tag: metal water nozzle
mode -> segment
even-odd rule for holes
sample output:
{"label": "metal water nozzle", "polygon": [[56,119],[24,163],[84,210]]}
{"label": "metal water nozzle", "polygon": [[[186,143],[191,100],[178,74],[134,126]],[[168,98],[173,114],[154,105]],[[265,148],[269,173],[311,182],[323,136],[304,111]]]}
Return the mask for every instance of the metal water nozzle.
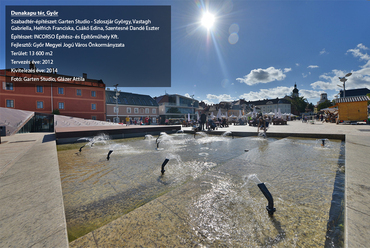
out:
{"label": "metal water nozzle", "polygon": [[169,159],[166,158],[162,164],[161,169],[161,171],[162,175],[163,175],[165,171],[164,168],[167,163],[168,163]]}
{"label": "metal water nozzle", "polygon": [[276,208],[274,208],[273,199],[272,195],[271,194],[264,183],[259,183],[261,184],[257,184],[257,185],[260,189],[268,201],[268,206],[266,206],[266,210],[267,210],[269,215],[273,215],[273,214],[276,210]]}

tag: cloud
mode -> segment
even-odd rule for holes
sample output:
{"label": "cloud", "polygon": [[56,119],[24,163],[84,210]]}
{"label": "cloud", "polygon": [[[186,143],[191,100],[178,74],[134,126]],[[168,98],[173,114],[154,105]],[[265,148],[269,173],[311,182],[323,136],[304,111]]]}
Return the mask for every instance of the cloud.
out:
{"label": "cloud", "polygon": [[365,50],[369,50],[369,48],[368,48],[361,43],[356,46],[359,48]]}
{"label": "cloud", "polygon": [[212,105],[216,103],[208,100],[201,100],[208,105]]}
{"label": "cloud", "polygon": [[[370,49],[361,43],[356,46],[356,48],[347,50],[347,53],[351,54],[355,57],[365,61],[365,63],[359,70],[355,71],[351,71],[352,75],[347,78],[348,79],[345,83],[346,89],[364,88],[368,88],[370,84],[370,56],[366,53],[364,53],[364,50],[368,50]],[[343,84],[339,79],[339,77],[343,77],[348,73],[347,71],[337,70],[335,69],[328,73],[320,75],[320,79],[324,79],[315,82],[311,84],[313,89],[332,90],[338,90],[342,89],[338,85],[342,86]]]}
{"label": "cloud", "polygon": [[[279,81],[284,80],[286,76],[281,69],[275,69],[274,67],[270,67],[266,69],[259,68],[259,69],[250,70],[252,71],[247,75],[246,75],[242,78],[237,78],[237,79],[240,83],[244,83],[248,85],[252,85],[262,83],[267,83],[275,81]],[[289,69],[291,68],[287,68],[285,69]]]}
{"label": "cloud", "polygon": [[234,100],[230,95],[226,94],[219,95],[207,94],[207,99],[212,100],[217,100],[217,102],[226,101],[232,101]]}
{"label": "cloud", "polygon": [[359,57],[361,61],[362,60],[366,60],[368,62],[363,66],[360,67],[365,68],[370,67],[370,56],[366,53],[364,53],[360,50],[366,50],[370,49],[368,48],[361,43],[360,44],[359,43],[355,49],[351,49],[347,50],[347,53],[353,53],[351,54],[355,57]]}
{"label": "cloud", "polygon": [[295,64],[297,67],[301,65],[298,63]]}
{"label": "cloud", "polygon": [[[266,89],[261,89],[257,92],[252,91],[239,96],[239,98],[243,98],[248,101],[252,101],[266,99],[282,98],[286,95],[290,95],[292,93],[293,87],[290,87],[280,86],[278,87]],[[321,93],[323,93],[323,91],[308,90],[302,89],[298,91],[301,97],[302,96],[308,99],[310,99],[319,98]]]}
{"label": "cloud", "polygon": [[270,99],[279,97],[280,98],[284,97],[286,95],[290,95],[293,89],[293,87],[278,86],[278,87],[267,89],[261,89],[257,92],[251,91],[249,93],[245,93],[239,96],[239,98],[242,98],[248,101],[252,101],[266,99]]}
{"label": "cloud", "polygon": [[320,51],[320,55],[327,54],[329,53],[324,49],[326,48],[323,49]]}
{"label": "cloud", "polygon": [[319,66],[315,65],[310,65],[306,68],[319,68]]}
{"label": "cloud", "polygon": [[307,74],[302,73],[303,78],[305,78],[309,75]]}
{"label": "cloud", "polygon": [[190,98],[192,97],[187,93],[183,96]]}
{"label": "cloud", "polygon": [[290,68],[284,68],[284,73],[290,72],[292,69]]}
{"label": "cloud", "polygon": [[338,85],[339,79],[338,82],[337,82],[334,84],[331,82],[317,81],[311,84],[312,88],[314,89],[331,90],[338,90],[339,86],[338,88],[337,83]]}
{"label": "cloud", "polygon": [[302,96],[307,99],[321,98],[320,97],[321,93],[324,93],[324,91],[319,91],[309,90],[301,89],[303,90],[299,90],[300,97],[301,96]]}

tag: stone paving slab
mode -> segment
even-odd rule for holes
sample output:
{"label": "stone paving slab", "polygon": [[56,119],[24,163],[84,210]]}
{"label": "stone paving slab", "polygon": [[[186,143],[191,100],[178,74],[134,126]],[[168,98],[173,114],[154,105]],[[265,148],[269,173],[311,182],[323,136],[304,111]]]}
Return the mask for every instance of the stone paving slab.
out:
{"label": "stone paving slab", "polygon": [[370,231],[369,227],[370,217],[370,186],[369,175],[370,161],[369,157],[370,149],[370,137],[366,136],[352,135],[346,135],[346,161],[345,182],[346,186],[345,197],[346,212],[345,227],[345,237],[346,247],[368,247],[370,239]]}
{"label": "stone paving slab", "polygon": [[1,159],[1,163],[0,186],[0,203],[1,207],[0,218],[0,247],[68,247],[64,209],[57,156],[55,140],[50,137],[51,133],[34,133],[30,134],[19,134],[2,138],[4,142],[0,146]]}

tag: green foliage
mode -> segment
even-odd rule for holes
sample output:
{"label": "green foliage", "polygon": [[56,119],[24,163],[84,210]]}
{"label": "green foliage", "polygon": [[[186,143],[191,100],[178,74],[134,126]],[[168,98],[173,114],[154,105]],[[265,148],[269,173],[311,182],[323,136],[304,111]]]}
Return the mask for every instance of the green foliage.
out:
{"label": "green foliage", "polygon": [[307,107],[309,109],[312,111],[314,111],[314,105],[311,103],[309,103]]}
{"label": "green foliage", "polygon": [[296,110],[296,111],[300,113],[304,113],[306,108],[308,104],[307,98],[306,100],[304,97],[294,97],[290,100],[291,102],[292,108]]}
{"label": "green foliage", "polygon": [[60,115],[60,113],[59,109],[54,109],[56,110],[53,110],[52,114],[56,115]]}
{"label": "green foliage", "polygon": [[326,101],[319,104],[317,108],[318,112],[319,111],[322,109],[327,108],[334,105],[333,104],[331,101],[327,100]]}

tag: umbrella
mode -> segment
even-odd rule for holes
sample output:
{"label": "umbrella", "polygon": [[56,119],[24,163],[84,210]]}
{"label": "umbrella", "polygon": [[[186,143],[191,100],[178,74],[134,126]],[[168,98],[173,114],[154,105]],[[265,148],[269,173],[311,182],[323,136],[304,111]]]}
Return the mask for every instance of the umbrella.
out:
{"label": "umbrella", "polygon": [[210,118],[213,119],[216,117],[214,115],[212,111]]}
{"label": "umbrella", "polygon": [[201,119],[200,118],[198,110],[196,113],[197,117],[197,120]]}
{"label": "umbrella", "polygon": [[281,118],[282,114],[281,116],[281,111],[279,107],[278,112],[278,118]]}
{"label": "umbrella", "polygon": [[240,109],[239,112],[239,116],[238,117],[239,119],[242,118],[242,113]]}
{"label": "umbrella", "polygon": [[190,113],[188,113],[188,122],[190,122]]}

